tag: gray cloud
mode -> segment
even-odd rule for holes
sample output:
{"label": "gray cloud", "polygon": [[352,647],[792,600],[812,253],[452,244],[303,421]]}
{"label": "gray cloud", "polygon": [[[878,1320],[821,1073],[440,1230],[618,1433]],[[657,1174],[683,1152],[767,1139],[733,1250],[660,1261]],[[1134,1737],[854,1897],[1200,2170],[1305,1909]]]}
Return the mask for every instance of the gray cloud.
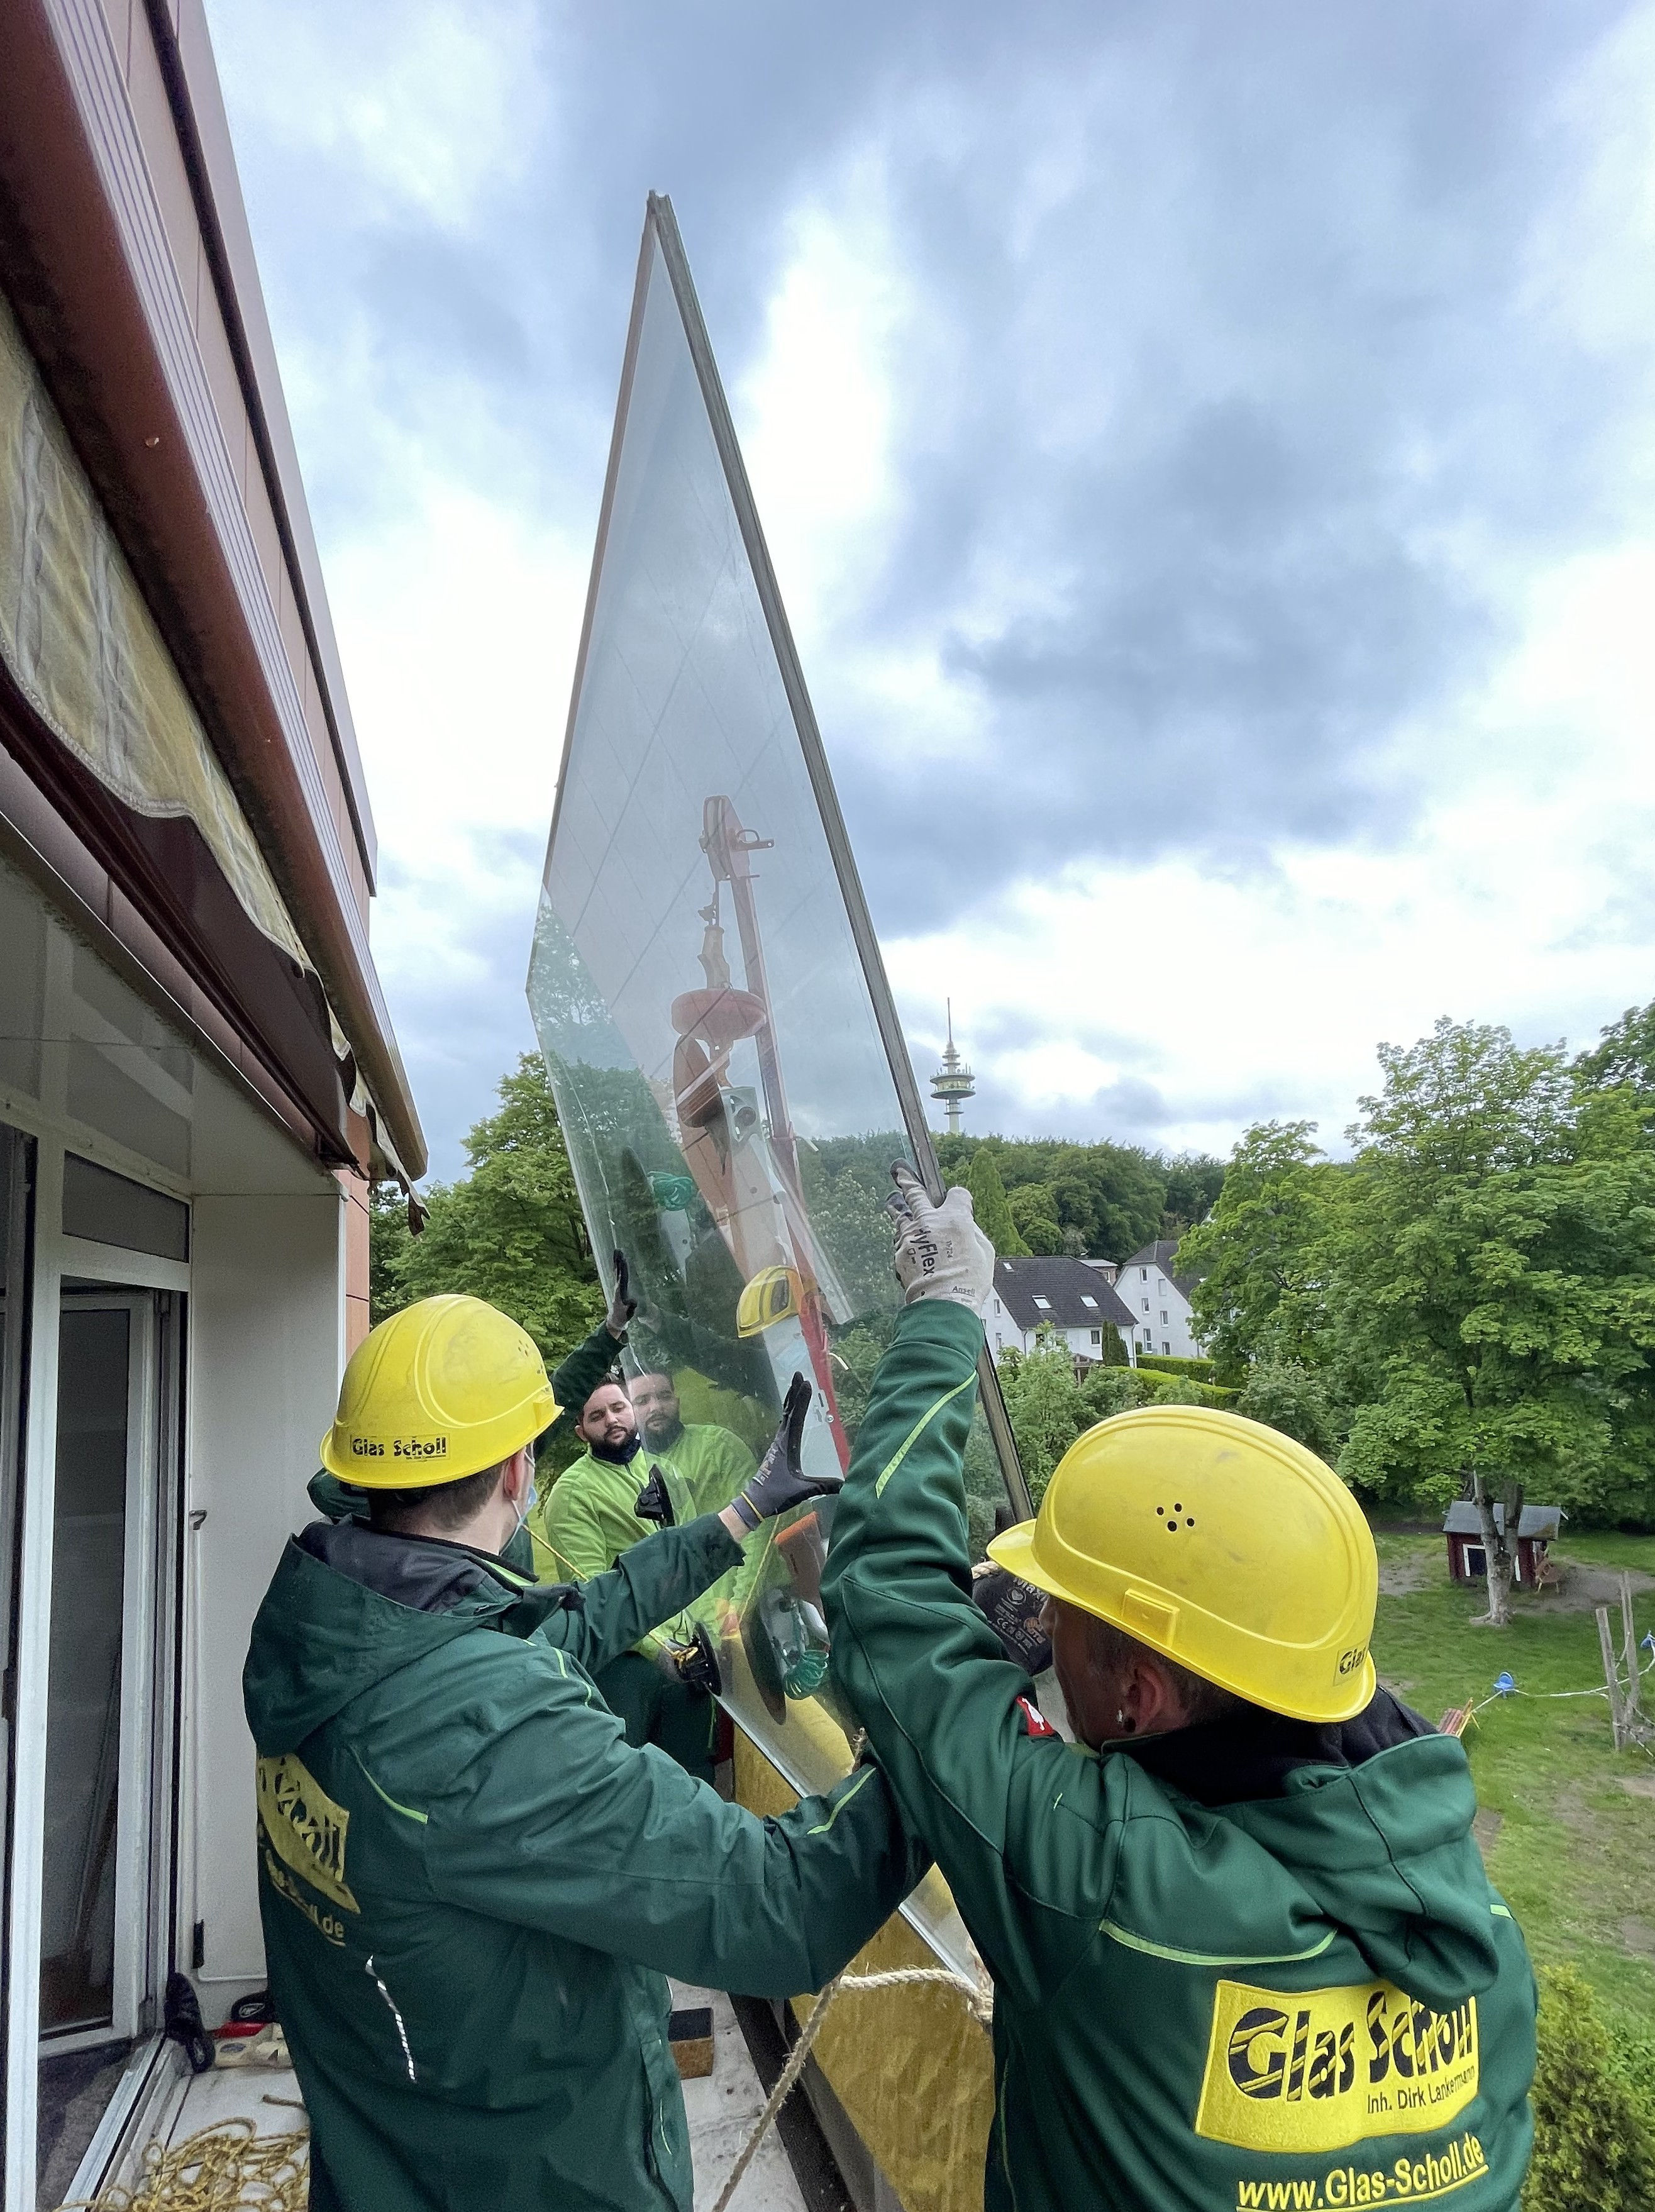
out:
{"label": "gray cloud", "polygon": [[[447,443],[492,495],[594,520],[645,190],[672,191],[730,387],[756,353],[791,213],[865,149],[882,165],[895,247],[920,313],[898,368],[897,530],[872,561],[858,612],[810,676],[876,921],[891,932],[943,923],[1009,878],[1091,857],[1190,852],[1228,872],[1261,865],[1270,839],[1402,841],[1422,797],[1390,757],[1399,728],[1448,704],[1510,636],[1509,579],[1616,526],[1627,411],[1646,397],[1646,362],[1578,343],[1532,278],[1536,232],[1566,205],[1593,152],[1591,116],[1559,108],[1559,88],[1632,10],[1613,0],[1399,0],[1383,9],[1201,0],[1167,9],[1055,0],[1035,14],[971,0],[852,0],[834,9],[779,9],[756,0],[687,10],[615,4],[544,13],[545,125],[462,232],[361,192],[347,149],[294,149],[240,130],[237,139],[280,337],[324,356],[342,327],[363,333],[385,423]],[[930,643],[977,708],[993,765],[940,774],[854,686],[856,653]],[[403,1039],[433,1127],[451,1111],[444,1069],[521,1035],[521,945],[499,957],[499,1006],[452,1008],[401,994]],[[403,495],[368,422],[333,423],[306,457],[323,533],[360,530]],[[1096,1112],[1147,1130],[1163,1109],[1129,1074]],[[355,8],[352,54],[397,39],[400,7]],[[254,0],[215,0],[214,17],[244,27]],[[325,0],[287,0],[327,40]],[[1000,607],[984,578],[998,574],[1028,586]],[[921,854],[910,831],[918,799],[930,823]]]}

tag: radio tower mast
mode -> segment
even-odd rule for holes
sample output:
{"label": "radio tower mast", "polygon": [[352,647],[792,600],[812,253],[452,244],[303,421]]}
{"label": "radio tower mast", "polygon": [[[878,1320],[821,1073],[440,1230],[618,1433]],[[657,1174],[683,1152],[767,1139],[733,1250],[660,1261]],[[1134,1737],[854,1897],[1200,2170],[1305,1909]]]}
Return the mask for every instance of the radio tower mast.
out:
{"label": "radio tower mast", "polygon": [[931,1096],[945,1107],[948,1134],[957,1135],[961,1132],[961,1109],[964,1103],[974,1097],[974,1081],[972,1071],[957,1050],[952,1036],[951,998],[948,1002],[948,1040],[941,1066],[931,1078]]}

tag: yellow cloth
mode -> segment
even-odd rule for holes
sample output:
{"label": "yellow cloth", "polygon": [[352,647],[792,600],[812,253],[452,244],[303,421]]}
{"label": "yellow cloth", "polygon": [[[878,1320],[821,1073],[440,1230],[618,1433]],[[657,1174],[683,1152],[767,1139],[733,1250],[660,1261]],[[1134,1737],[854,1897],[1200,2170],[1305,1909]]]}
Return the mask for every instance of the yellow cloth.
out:
{"label": "yellow cloth", "polygon": [[[943,1984],[840,1993],[820,2032],[813,2056],[860,2136],[908,2212],[981,2212],[985,2154],[995,2105],[991,2038],[972,2016],[961,1993]],[[797,1802],[797,1795],[742,1730],[737,1729],[735,1756],[736,1802],[764,1816],[785,1813]],[[906,1920],[895,1915],[858,1955],[846,1972],[852,1977],[909,1966],[934,1966],[938,1960]],[[795,2016],[803,2023],[813,1999],[804,1995],[792,2000]]]}

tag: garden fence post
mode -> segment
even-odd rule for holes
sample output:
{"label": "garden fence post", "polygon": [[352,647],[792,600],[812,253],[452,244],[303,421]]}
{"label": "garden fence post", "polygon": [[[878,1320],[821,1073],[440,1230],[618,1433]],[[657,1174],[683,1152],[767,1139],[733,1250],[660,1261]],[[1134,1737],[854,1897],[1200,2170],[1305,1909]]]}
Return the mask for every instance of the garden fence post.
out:
{"label": "garden fence post", "polygon": [[1627,1709],[1628,1722],[1641,1717],[1640,1676],[1634,1626],[1630,1571],[1622,1571],[1620,1579],[1623,1632],[1623,1647],[1628,1684]]}
{"label": "garden fence post", "polygon": [[1622,1747],[1623,1736],[1619,1676],[1610,1629],[1607,1606],[1599,1606],[1596,1610],[1610,1705],[1614,1748],[1617,1751]]}

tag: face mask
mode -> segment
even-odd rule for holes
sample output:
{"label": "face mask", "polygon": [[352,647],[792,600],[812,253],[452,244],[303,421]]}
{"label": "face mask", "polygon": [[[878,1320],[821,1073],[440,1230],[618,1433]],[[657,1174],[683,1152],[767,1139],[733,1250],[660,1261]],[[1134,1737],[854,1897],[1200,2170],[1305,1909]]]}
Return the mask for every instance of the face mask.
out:
{"label": "face mask", "polygon": [[531,1480],[525,1488],[524,1497],[510,1534],[499,1549],[501,1555],[507,1550],[524,1528],[535,1503],[536,1492]]}

